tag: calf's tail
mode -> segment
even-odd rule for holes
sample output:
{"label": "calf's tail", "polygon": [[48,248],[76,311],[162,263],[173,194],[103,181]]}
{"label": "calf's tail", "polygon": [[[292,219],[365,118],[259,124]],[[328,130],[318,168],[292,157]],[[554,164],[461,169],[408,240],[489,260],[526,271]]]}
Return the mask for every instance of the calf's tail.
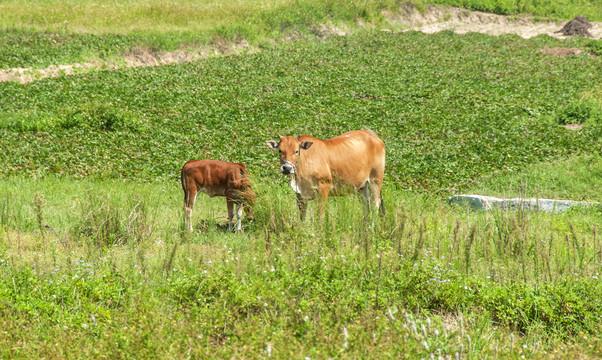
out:
{"label": "calf's tail", "polygon": [[188,206],[189,198],[184,173],[184,167],[181,171],[181,182],[182,188],[184,192],[185,196],[185,202],[184,207]]}

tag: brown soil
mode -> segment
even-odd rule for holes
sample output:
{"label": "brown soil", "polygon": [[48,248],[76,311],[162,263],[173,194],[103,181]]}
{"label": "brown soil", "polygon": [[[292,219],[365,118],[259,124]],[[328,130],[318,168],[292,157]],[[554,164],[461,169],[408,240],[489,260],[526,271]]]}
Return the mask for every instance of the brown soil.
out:
{"label": "brown soil", "polygon": [[212,46],[193,48],[195,49],[185,49],[169,52],[154,52],[152,49],[145,47],[136,48],[120,58],[108,61],[96,60],[90,62],[65,65],[52,65],[43,69],[21,68],[14,68],[7,70],[0,70],[0,82],[13,81],[17,81],[24,84],[50,77],[79,74],[97,70],[116,70],[122,68],[128,68],[146,66],[156,66],[190,62],[202,58],[208,58],[218,56],[236,55],[246,52],[253,52],[258,50],[249,45],[246,41],[243,40],[234,44],[218,41]]}
{"label": "brown soil", "polygon": [[[483,33],[491,35],[514,34],[524,38],[529,38],[541,35],[546,35],[557,38],[563,38],[567,36],[557,31],[563,26],[561,21],[535,21],[529,16],[512,17],[457,8],[442,6],[431,6],[424,12],[419,11],[410,3],[403,6],[399,13],[393,13],[386,11],[383,14],[391,24],[405,27],[409,30],[419,31],[425,33],[433,33],[446,30],[451,30],[458,34],[472,32]],[[602,23],[590,23],[592,36],[599,39],[602,35]]]}
{"label": "brown soil", "polygon": [[579,130],[583,128],[585,126],[582,124],[567,124],[562,126],[568,130]]}
{"label": "brown soil", "polygon": [[[428,34],[446,30],[461,34],[472,32],[483,33],[491,35],[514,34],[526,38],[544,34],[555,38],[565,38],[561,22],[555,21],[535,21],[529,16],[510,17],[444,6],[430,6],[423,12],[419,11],[411,4],[405,4],[396,12],[384,11],[383,15],[391,27],[381,31],[419,31]],[[200,58],[228,55],[235,55],[245,52],[254,52],[258,50],[251,46],[243,39],[235,43],[228,43],[224,41],[218,41],[211,46],[184,49],[171,52],[154,52],[149,48],[138,48],[116,60],[107,61],[97,60],[81,64],[52,65],[45,69],[15,68],[0,71],[0,82],[11,81],[26,83],[50,77],[78,74],[96,70],[113,70],[123,68],[145,66],[156,66],[193,61]],[[335,26],[331,24],[318,24],[312,28],[312,34],[318,39],[322,40],[331,36],[343,36],[352,30]],[[602,37],[602,23],[589,23],[584,17],[577,17],[567,24],[571,29],[586,26],[586,32],[596,39]],[[542,49],[543,53],[560,56],[580,53],[579,49],[554,48],[556,49]],[[305,38],[303,34],[293,30],[278,41],[291,42]],[[358,26],[365,27],[369,26],[358,21]]]}
{"label": "brown soil", "polygon": [[544,47],[541,51],[542,53],[550,55],[559,56],[575,55],[579,54],[583,51],[582,50],[577,48],[550,48]]}
{"label": "brown soil", "polygon": [[587,29],[592,28],[592,24],[583,16],[578,16],[570,21],[560,30],[558,32],[566,36],[571,36],[594,37]]}

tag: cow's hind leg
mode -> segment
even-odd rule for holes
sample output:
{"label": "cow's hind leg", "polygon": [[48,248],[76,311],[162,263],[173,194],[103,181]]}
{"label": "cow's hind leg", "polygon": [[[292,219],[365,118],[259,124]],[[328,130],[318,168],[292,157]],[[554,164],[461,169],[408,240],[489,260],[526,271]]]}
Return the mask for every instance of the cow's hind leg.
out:
{"label": "cow's hind leg", "polygon": [[365,214],[369,214],[371,207],[371,188],[369,183],[368,184],[367,182],[361,190],[361,194],[362,202],[364,205]]}
{"label": "cow's hind leg", "polygon": [[379,210],[381,215],[385,215],[385,209],[383,201],[382,193],[382,189],[384,174],[384,158],[383,162],[380,166],[376,166],[371,172],[370,175],[370,180],[369,184],[371,188],[372,199]]}
{"label": "cow's hind leg", "polygon": [[[362,202],[364,205],[364,221],[369,221],[371,217],[373,205],[377,205],[372,203],[373,196],[372,195],[373,189],[369,181],[367,181],[364,186],[364,187],[360,189],[360,195]],[[372,219],[371,225],[374,226],[374,219]]]}
{"label": "cow's hind leg", "polygon": [[372,199],[377,209],[379,209],[380,214],[383,215],[385,214],[385,209],[382,196],[382,184],[374,182],[370,182],[371,191],[370,189]]}

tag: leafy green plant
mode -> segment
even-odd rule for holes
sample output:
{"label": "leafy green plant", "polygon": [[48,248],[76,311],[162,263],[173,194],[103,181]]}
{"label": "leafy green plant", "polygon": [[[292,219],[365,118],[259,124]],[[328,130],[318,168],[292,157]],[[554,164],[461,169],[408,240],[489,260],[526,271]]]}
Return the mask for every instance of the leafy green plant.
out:
{"label": "leafy green plant", "polygon": [[601,42],[598,40],[590,40],[585,46],[591,53],[598,56],[602,56],[602,42]]}
{"label": "leafy green plant", "polygon": [[575,101],[570,103],[558,113],[557,118],[558,123],[563,124],[589,124],[594,125],[602,123],[602,106],[600,101],[597,102],[589,100],[583,100],[579,101]]}

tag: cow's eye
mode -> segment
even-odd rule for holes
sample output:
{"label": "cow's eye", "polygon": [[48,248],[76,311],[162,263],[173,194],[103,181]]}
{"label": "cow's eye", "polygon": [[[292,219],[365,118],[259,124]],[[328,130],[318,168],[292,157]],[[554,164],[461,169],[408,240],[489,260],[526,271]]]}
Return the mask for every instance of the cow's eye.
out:
{"label": "cow's eye", "polygon": [[298,150],[294,153],[298,154],[299,152],[299,150]]}

